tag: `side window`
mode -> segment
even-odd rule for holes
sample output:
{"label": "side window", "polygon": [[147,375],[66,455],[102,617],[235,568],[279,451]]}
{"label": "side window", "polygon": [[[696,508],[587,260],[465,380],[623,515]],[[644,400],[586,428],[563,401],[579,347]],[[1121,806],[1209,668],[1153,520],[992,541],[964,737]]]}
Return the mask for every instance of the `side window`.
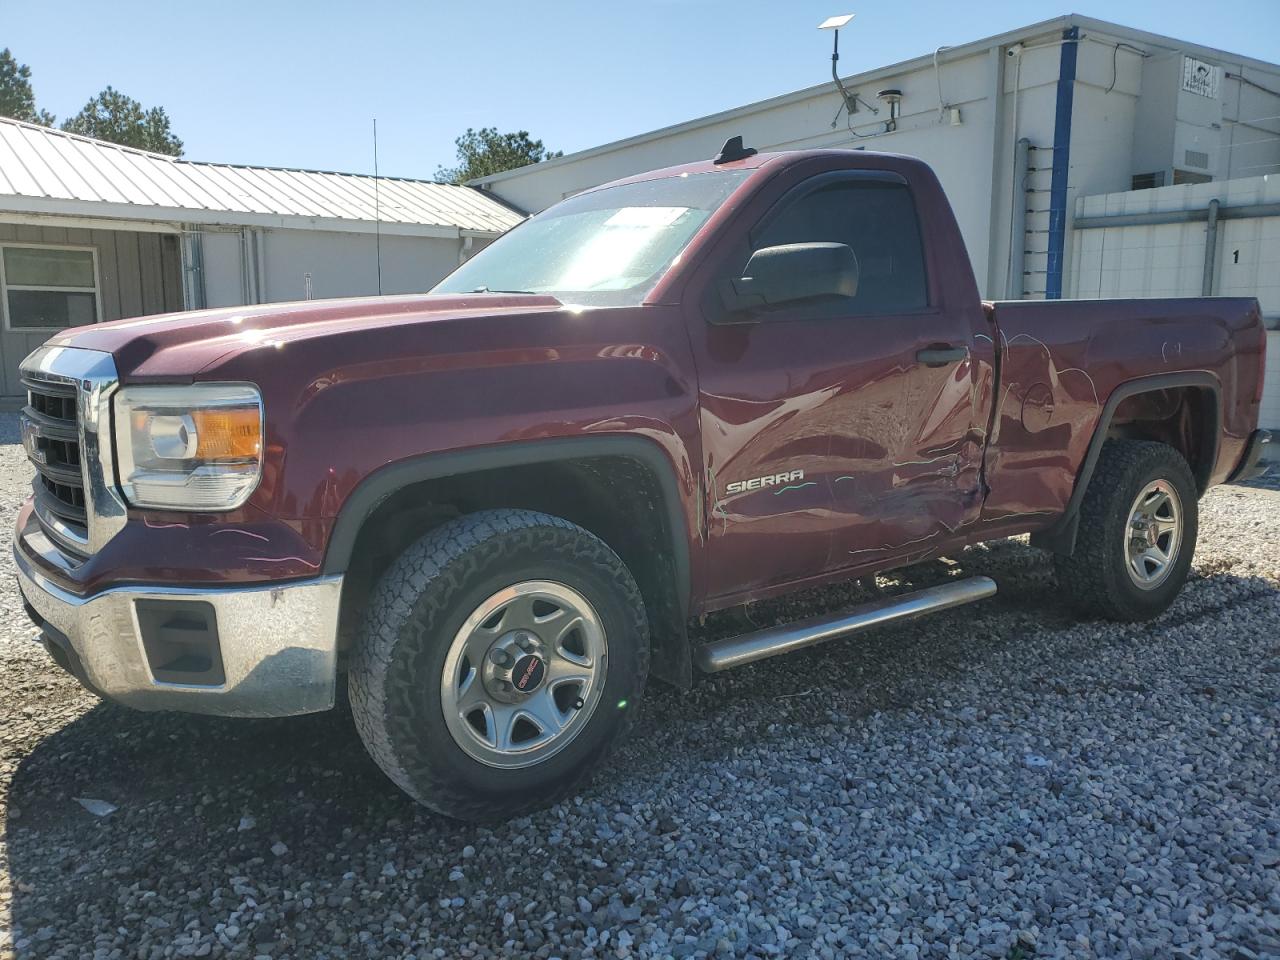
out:
{"label": "side window", "polygon": [[919,223],[911,193],[904,184],[873,180],[850,180],[823,186],[796,199],[778,213],[753,240],[752,249],[784,244],[808,242],[836,242],[850,245],[859,264],[859,282],[856,297],[829,306],[835,314],[891,314],[917,310],[928,306],[927,285]]}

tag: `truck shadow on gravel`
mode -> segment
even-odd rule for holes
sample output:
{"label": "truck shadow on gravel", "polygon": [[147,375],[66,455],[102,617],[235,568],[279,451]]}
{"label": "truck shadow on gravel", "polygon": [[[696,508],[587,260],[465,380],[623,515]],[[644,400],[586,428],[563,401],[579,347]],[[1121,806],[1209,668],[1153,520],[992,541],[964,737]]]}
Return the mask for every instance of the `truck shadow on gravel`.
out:
{"label": "truck shadow on gravel", "polygon": [[[211,890],[237,876],[265,877],[290,890],[307,881],[320,890],[337,888],[354,860],[367,861],[372,847],[419,865],[410,885],[427,898],[443,887],[460,849],[469,844],[493,849],[533,826],[535,833],[564,824],[565,811],[544,811],[503,826],[481,827],[448,821],[417,806],[398,791],[367,758],[346,711],[280,720],[234,720],[173,714],[144,714],[100,703],[40,741],[13,771],[6,834],[17,957],[72,955],[60,933],[75,915],[106,931],[144,926],[146,891],[154,891],[158,903],[188,903],[182,915],[160,919],[174,937],[194,919],[206,930],[219,918],[203,905]],[[690,693],[653,685],[636,732],[585,791],[585,801],[628,812],[641,797],[653,821],[687,803],[708,763],[754,741],[781,735],[804,739],[806,724],[836,715],[854,737],[865,716],[878,711],[934,709],[961,674],[981,674],[995,696],[1001,684],[1034,687],[1111,644],[1147,644],[1183,624],[1212,620],[1226,605],[1280,592],[1272,581],[1217,572],[1192,578],[1174,609],[1151,625],[1079,623],[1059,605],[1049,560],[1019,541],[1002,541],[967,550],[957,563],[935,561],[894,575],[900,583],[849,584],[796,595],[751,609],[749,619],[760,626],[854,603],[878,589],[923,586],[959,575],[993,575],[1003,588],[993,601],[853,640],[836,642],[696,682]],[[743,616],[718,615],[697,631],[697,641],[744,630]],[[92,816],[74,798],[104,799],[118,808],[105,817]],[[669,798],[656,803],[642,785],[651,779],[665,782]],[[67,681],[52,696],[82,697]],[[1026,644],[1030,632],[1048,639]]]}

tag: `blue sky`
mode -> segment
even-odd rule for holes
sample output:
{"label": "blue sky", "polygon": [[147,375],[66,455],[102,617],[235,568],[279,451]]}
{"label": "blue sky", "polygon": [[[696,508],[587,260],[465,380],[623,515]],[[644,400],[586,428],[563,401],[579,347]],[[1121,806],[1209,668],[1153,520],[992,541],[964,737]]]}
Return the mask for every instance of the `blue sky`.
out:
{"label": "blue sky", "polygon": [[560,0],[336,3],[319,0],[96,2],[0,0],[0,43],[32,67],[38,104],[65,118],[108,83],[145,103],[166,107],[191,159],[357,171],[371,170],[370,120],[378,116],[380,169],[383,174],[431,178],[438,164],[452,162],[454,138],[469,125],[528,130],[550,147],[570,152],[818,83],[829,75],[830,37],[814,28],[829,14],[857,12],[852,31],[842,31],[842,74],[873,68],[1066,13],[1070,10],[1265,60],[1280,61],[1280,0],[1217,0],[1194,3],[1165,0],[979,0],[967,3],[950,0],[688,0]]}

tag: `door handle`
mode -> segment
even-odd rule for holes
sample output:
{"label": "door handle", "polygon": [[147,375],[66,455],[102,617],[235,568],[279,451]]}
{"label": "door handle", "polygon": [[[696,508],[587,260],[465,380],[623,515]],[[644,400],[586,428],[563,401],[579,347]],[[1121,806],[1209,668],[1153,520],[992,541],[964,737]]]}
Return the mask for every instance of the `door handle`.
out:
{"label": "door handle", "polygon": [[942,367],[968,359],[969,353],[967,347],[953,347],[948,345],[938,344],[918,351],[916,355],[917,361],[929,367]]}

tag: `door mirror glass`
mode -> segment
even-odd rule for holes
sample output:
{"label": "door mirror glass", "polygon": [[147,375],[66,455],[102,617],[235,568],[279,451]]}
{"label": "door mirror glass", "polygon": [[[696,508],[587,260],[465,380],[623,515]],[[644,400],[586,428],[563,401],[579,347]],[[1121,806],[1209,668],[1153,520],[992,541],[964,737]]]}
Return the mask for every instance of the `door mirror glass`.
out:
{"label": "door mirror glass", "polygon": [[851,298],[856,297],[859,279],[858,261],[851,247],[844,243],[828,242],[804,242],[765,247],[757,250],[752,254],[741,277],[729,279],[722,290],[726,309],[737,311],[832,297]]}

